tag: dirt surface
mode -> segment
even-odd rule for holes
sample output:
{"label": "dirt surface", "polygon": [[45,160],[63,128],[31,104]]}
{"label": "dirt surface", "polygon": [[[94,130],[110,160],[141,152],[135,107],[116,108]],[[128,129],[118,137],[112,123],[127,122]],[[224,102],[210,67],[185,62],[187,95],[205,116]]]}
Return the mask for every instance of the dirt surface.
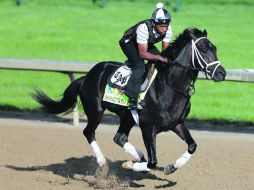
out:
{"label": "dirt surface", "polygon": [[[237,131],[225,132],[205,131],[205,128],[198,130],[191,130],[192,135],[198,145],[197,150],[187,165],[177,171],[173,174],[166,176],[163,172],[161,167],[149,173],[138,173],[121,167],[122,163],[132,158],[117,145],[112,140],[117,130],[117,125],[108,118],[104,119],[104,121],[99,127],[96,135],[98,143],[107,160],[108,165],[99,171],[98,166],[89,145],[83,136],[82,131],[86,124],[86,119],[82,120],[81,127],[72,127],[70,118],[62,118],[46,117],[38,115],[10,113],[0,113],[0,190],[61,190],[100,189],[147,189],[151,189],[222,190],[254,190],[254,133],[237,133]],[[159,166],[166,166],[168,164],[174,163],[179,156],[186,151],[186,145],[175,134],[170,132],[157,135],[157,154]],[[129,139],[131,143],[142,150],[146,154],[139,127],[135,127],[131,132]]]}

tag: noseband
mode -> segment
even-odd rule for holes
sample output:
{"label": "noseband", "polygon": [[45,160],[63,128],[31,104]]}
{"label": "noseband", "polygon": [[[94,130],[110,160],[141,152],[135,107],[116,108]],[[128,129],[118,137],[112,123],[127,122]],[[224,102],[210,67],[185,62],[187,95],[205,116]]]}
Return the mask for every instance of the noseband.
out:
{"label": "noseband", "polygon": [[[196,45],[196,43],[202,39],[208,39],[205,37],[201,37],[199,38],[195,41],[192,39],[192,64],[195,69],[196,67],[195,68],[195,64],[194,60],[196,56],[197,59],[199,64],[202,69],[205,69],[205,73],[207,78],[208,78],[206,74],[211,72],[207,69],[211,66],[214,65],[216,65],[215,68],[212,73],[211,77],[212,79],[217,69],[220,65],[220,61],[216,61],[208,63],[205,60],[200,53]],[[202,63],[203,61],[203,65]]]}

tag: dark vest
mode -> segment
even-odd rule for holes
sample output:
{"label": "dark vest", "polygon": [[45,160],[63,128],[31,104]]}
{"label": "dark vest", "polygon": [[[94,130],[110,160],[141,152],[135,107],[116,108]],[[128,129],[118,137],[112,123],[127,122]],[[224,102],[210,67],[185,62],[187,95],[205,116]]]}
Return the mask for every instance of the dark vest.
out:
{"label": "dark vest", "polygon": [[128,39],[136,43],[137,34],[136,33],[137,27],[141,24],[145,23],[147,25],[148,29],[149,36],[148,41],[148,43],[153,44],[160,42],[165,36],[165,33],[164,35],[160,35],[157,39],[155,36],[153,32],[153,29],[154,27],[151,19],[146,19],[148,20],[144,20],[131,27],[127,30],[126,30],[124,34],[124,38]]}

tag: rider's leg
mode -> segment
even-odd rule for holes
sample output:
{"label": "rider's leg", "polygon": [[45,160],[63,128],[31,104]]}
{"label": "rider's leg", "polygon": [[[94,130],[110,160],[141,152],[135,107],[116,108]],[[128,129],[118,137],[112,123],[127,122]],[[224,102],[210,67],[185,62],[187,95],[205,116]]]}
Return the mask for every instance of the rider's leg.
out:
{"label": "rider's leg", "polygon": [[138,97],[141,85],[142,85],[142,80],[145,70],[145,66],[143,62],[138,63],[138,64],[131,67],[132,71],[132,75],[130,78],[126,87],[126,94],[130,99],[129,109],[137,109]]}
{"label": "rider's leg", "polygon": [[[145,67],[143,59],[142,62],[138,59],[142,59],[141,58],[137,59],[134,57],[137,56],[139,57],[139,55],[135,54],[138,52],[137,48],[135,52],[136,53],[134,53],[132,52],[134,48],[133,47],[131,51],[129,51],[127,50],[126,56],[129,58],[134,60],[133,57],[137,60],[133,63],[137,63],[135,65],[131,65],[131,66],[133,73],[132,77],[131,77],[126,89],[127,94],[130,98],[129,105],[129,109],[137,109],[137,99],[142,83],[142,79],[145,72]],[[155,54],[160,54],[160,52],[157,48],[157,47],[152,44],[149,44],[148,47],[148,52]],[[139,104],[138,108],[142,109],[142,106],[140,105]],[[122,47],[123,51],[125,50]],[[131,52],[129,55],[128,52]]]}
{"label": "rider's leg", "polygon": [[138,50],[137,45],[131,41],[128,41],[122,40],[119,42],[122,50],[128,59],[129,65],[132,71],[132,74],[128,82],[127,86],[125,90],[125,94],[130,98],[130,103],[129,108],[132,109],[136,109],[137,107],[137,100],[140,89],[140,87],[142,83],[142,78],[145,72],[145,69],[144,60],[140,58]]}

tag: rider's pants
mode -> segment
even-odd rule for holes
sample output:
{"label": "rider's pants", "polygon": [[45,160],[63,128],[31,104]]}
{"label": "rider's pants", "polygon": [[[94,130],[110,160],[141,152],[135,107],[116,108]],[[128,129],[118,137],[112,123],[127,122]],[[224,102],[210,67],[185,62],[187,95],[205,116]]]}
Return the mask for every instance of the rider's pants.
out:
{"label": "rider's pants", "polygon": [[[142,83],[143,76],[145,72],[145,67],[144,60],[139,56],[138,47],[137,43],[130,40],[126,40],[125,38],[122,38],[119,42],[121,48],[128,60],[128,65],[131,69],[132,70],[132,74],[128,82],[127,86],[125,90],[125,94],[131,99],[137,99]],[[148,51],[154,54],[160,54],[159,50],[152,44],[148,44]]]}

